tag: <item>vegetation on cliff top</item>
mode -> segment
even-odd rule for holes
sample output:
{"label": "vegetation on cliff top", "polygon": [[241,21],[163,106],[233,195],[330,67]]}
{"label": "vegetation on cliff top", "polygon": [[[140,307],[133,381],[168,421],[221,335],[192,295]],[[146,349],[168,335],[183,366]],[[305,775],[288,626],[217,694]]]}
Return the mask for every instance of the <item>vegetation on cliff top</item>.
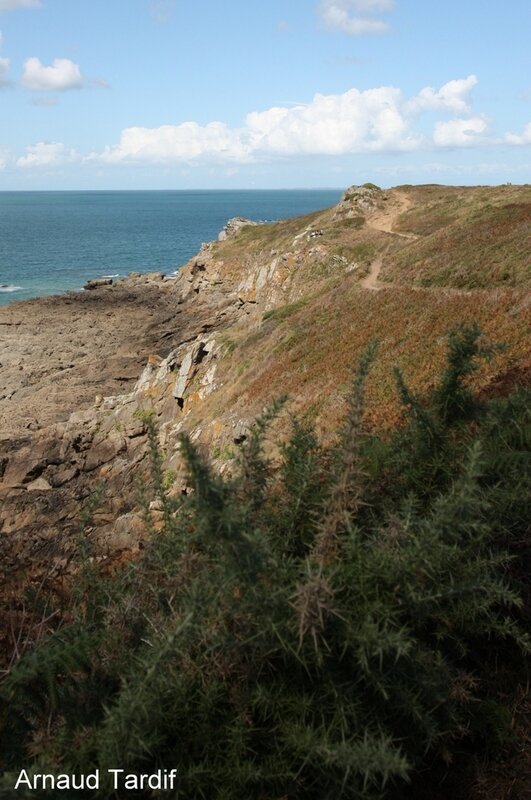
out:
{"label": "vegetation on cliff top", "polygon": [[[339,206],[310,215],[273,224],[243,227],[237,235],[213,246],[211,268],[214,280],[225,279],[232,286],[240,286],[243,319],[230,329],[231,351],[218,361],[215,392],[198,402],[196,397],[185,404],[186,424],[209,439],[207,419],[225,423],[233,416],[249,420],[284,391],[293,396],[300,411],[313,413],[320,436],[332,434],[344,409],[351,366],[372,337],[381,337],[382,345],[374,379],[368,387],[368,414],[371,425],[393,427],[400,418],[400,408],[393,389],[392,368],[396,364],[407,373],[410,384],[417,393],[429,391],[444,362],[444,335],[449,328],[477,321],[487,335],[504,341],[507,346],[472,376],[478,391],[519,370],[527,369],[529,361],[529,270],[531,186],[457,187],[426,185],[381,190],[376,187],[353,187]],[[371,292],[364,287],[363,279],[377,265],[380,272]]]}
{"label": "vegetation on cliff top", "polygon": [[[449,337],[447,364],[435,386],[422,397],[414,396],[400,373],[395,377],[405,419],[397,431],[386,435],[364,429],[365,389],[375,347],[368,348],[357,369],[335,445],[323,447],[308,422],[294,418],[290,440],[279,446],[274,462],[266,457],[265,441],[282,404],[277,404],[255,423],[233,477],[220,477],[186,436],[180,440],[192,491],[178,500],[167,497],[155,429],[151,428],[154,489],[164,524],[140,559],[116,574],[103,576],[87,557],[59,626],[15,663],[0,688],[0,730],[4,788],[22,767],[38,772],[80,773],[117,767],[144,773],[160,768],[178,768],[177,791],[157,796],[192,798],[414,798],[424,770],[434,784],[454,759],[510,746],[512,733],[507,687],[525,679],[525,655],[530,652],[528,578],[529,567],[526,494],[531,436],[528,396],[520,389],[504,399],[480,400],[470,389],[469,378],[480,360],[492,352],[475,327],[460,328]],[[104,786],[96,797],[119,797]],[[461,798],[470,797],[463,782]]]}

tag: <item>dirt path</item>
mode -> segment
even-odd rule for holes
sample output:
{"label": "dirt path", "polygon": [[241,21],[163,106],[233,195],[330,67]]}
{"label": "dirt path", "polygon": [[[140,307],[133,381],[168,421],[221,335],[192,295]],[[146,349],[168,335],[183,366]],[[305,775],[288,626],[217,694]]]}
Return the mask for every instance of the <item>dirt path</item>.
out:
{"label": "dirt path", "polygon": [[[417,235],[410,233],[403,233],[392,230],[399,216],[406,211],[412,206],[412,201],[404,192],[394,192],[384,209],[378,210],[367,219],[366,223],[368,226],[380,231],[413,241],[419,238]],[[359,283],[363,288],[374,291],[378,291],[385,287],[379,284],[379,276],[382,266],[383,258],[380,256],[371,263],[368,275]]]}
{"label": "dirt path", "polygon": [[409,233],[396,232],[393,228],[399,216],[411,208],[412,202],[408,195],[403,192],[395,191],[386,204],[385,208],[377,211],[373,215],[367,219],[367,225],[380,231],[411,240],[415,240],[419,238],[416,234]]}
{"label": "dirt path", "polygon": [[375,291],[378,291],[385,287],[378,285],[378,280],[382,264],[382,258],[380,257],[371,262],[368,275],[359,283],[363,288]]}

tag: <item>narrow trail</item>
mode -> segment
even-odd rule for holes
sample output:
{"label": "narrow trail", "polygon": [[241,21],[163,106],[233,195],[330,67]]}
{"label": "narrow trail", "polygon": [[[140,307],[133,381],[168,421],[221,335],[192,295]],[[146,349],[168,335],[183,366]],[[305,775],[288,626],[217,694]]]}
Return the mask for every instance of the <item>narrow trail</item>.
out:
{"label": "narrow trail", "polygon": [[[379,210],[366,220],[366,225],[376,230],[404,238],[413,241],[422,238],[416,234],[396,232],[392,229],[399,216],[410,208],[413,204],[409,197],[403,192],[395,192],[390,202],[384,210]],[[373,260],[370,265],[368,274],[358,283],[362,288],[372,291],[379,291],[393,288],[408,289],[418,292],[431,292],[435,290],[440,294],[465,296],[474,294],[473,290],[462,289],[449,287],[396,286],[390,283],[379,283],[379,277],[383,263],[384,253]]]}
{"label": "narrow trail", "polygon": [[378,285],[378,280],[382,264],[382,257],[379,257],[371,263],[367,276],[360,281],[360,284],[363,288],[375,291],[379,291],[385,287]]}
{"label": "narrow trail", "polygon": [[[366,224],[376,230],[390,234],[413,241],[419,238],[416,234],[397,232],[393,228],[399,216],[406,211],[412,206],[412,202],[408,196],[402,192],[395,192],[391,201],[384,210],[379,210],[366,220]],[[389,288],[379,284],[379,276],[384,258],[380,256],[371,263],[368,275],[359,283],[363,288],[374,291],[379,291],[384,288]]]}
{"label": "narrow trail", "polygon": [[392,199],[387,203],[385,208],[377,211],[367,219],[366,223],[368,226],[380,231],[411,240],[417,240],[419,237],[415,234],[398,232],[394,230],[394,226],[399,216],[411,208],[413,204],[410,198],[403,192],[396,191],[393,195]]}

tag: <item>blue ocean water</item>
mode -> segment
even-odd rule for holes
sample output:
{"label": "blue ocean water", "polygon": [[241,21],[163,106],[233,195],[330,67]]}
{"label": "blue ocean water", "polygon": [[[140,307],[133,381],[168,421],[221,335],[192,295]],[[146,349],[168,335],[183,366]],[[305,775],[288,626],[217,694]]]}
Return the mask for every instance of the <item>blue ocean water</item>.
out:
{"label": "blue ocean water", "polygon": [[125,275],[131,271],[147,272],[156,271],[173,272],[197,252],[202,242],[214,240],[228,219],[234,216],[270,221],[295,216],[336,204],[341,194],[339,190],[156,191],[0,192],[0,304],[81,288],[86,280],[104,275]]}

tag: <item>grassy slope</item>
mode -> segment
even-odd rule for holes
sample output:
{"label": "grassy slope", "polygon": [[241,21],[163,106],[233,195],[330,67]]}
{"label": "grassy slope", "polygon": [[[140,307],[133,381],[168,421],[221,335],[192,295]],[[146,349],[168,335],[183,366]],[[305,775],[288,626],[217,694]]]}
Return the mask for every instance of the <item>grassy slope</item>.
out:
{"label": "grassy slope", "polygon": [[397,255],[386,260],[385,279],[396,283],[429,286],[450,286],[463,289],[488,289],[497,286],[519,286],[529,280],[531,269],[531,187],[427,187],[404,187],[415,204],[413,208],[401,216],[396,225],[396,231],[416,233],[420,238]]}
{"label": "grassy slope", "polygon": [[[250,323],[235,327],[225,334],[230,345],[219,366],[218,380],[224,385],[204,402],[190,402],[187,428],[209,420],[226,423],[227,416],[252,418],[269,401],[288,392],[295,406],[315,416],[323,433],[333,430],[342,410],[344,392],[356,359],[369,340],[377,337],[381,343],[378,365],[369,386],[369,418],[373,424],[394,425],[399,415],[391,367],[398,364],[415,390],[426,390],[442,363],[445,333],[454,326],[476,320],[490,339],[507,343],[507,347],[472,378],[477,388],[488,387],[510,372],[521,376],[528,350],[529,273],[524,249],[530,187],[462,188],[425,186],[406,187],[379,194],[379,206],[399,208],[395,198],[406,196],[411,208],[397,217],[392,230],[417,234],[415,241],[373,228],[370,214],[339,220],[334,209],[271,225],[245,228],[237,237],[214,247],[226,275],[239,275],[253,264],[267,263],[274,255],[284,254],[288,266],[284,305],[269,307]],[[383,257],[381,292],[368,291],[359,285],[372,260]],[[309,228],[323,231],[322,238],[294,237]],[[462,270],[474,260],[475,272]],[[446,250],[441,250],[440,240],[447,242]],[[483,288],[469,289],[474,282]],[[488,223],[495,216],[498,226]],[[482,237],[482,250],[475,239]]]}

